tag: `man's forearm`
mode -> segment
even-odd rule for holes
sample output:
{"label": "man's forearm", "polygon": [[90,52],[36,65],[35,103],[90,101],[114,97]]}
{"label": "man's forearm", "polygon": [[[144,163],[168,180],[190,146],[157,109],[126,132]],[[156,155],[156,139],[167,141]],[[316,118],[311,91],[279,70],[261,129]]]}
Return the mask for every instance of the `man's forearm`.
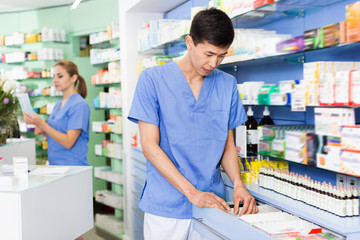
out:
{"label": "man's forearm", "polygon": [[182,175],[169,158],[157,143],[144,143],[142,146],[144,155],[155,167],[166,180],[171,184],[178,190],[187,197],[191,196],[192,193],[196,190],[194,186]]}
{"label": "man's forearm", "polygon": [[239,166],[237,153],[233,138],[232,130],[230,130],[228,136],[223,155],[221,160],[221,164],[225,172],[226,172],[234,186],[240,186],[244,187],[244,185],[241,179],[240,167]]}

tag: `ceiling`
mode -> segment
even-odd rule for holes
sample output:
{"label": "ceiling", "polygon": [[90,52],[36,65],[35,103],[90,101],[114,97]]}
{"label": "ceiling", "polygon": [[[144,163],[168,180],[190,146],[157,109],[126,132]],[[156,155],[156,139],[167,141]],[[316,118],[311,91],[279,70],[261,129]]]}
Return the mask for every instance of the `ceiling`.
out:
{"label": "ceiling", "polygon": [[12,12],[28,10],[58,6],[65,5],[69,5],[69,7],[75,1],[73,0],[0,0],[0,13],[8,12]]}
{"label": "ceiling", "polygon": [[[138,12],[159,12],[163,13],[175,8],[176,7],[184,3],[190,1],[188,0],[159,0],[155,1],[143,0],[141,1],[137,1],[139,2],[132,7],[131,6],[131,11]],[[0,0],[1,3],[2,0]]]}

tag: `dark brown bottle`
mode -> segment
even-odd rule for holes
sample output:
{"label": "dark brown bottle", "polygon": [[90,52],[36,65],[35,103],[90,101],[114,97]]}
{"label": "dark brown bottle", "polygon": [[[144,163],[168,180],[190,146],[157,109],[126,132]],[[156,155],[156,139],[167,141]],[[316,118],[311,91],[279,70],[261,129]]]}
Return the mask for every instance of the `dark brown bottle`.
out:
{"label": "dark brown bottle", "polygon": [[259,123],[259,126],[268,125],[274,125],[274,123],[272,119],[270,117],[270,113],[267,106],[265,106],[263,113],[263,117]]}
{"label": "dark brown bottle", "polygon": [[252,156],[257,155],[258,143],[258,139],[257,130],[258,124],[256,120],[253,116],[253,112],[251,107],[249,106],[247,113],[248,119],[245,124],[246,125],[247,133],[247,151],[249,156]]}

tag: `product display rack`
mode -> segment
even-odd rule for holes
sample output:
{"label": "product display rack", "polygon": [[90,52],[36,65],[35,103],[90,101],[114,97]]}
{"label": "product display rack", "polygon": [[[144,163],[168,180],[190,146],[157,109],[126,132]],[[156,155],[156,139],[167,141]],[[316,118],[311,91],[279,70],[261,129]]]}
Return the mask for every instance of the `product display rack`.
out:
{"label": "product display rack", "polygon": [[[280,160],[287,161],[292,163],[301,165],[306,166],[307,166],[320,169],[325,171],[332,172],[337,174],[341,174],[345,175],[354,176],[347,173],[342,172],[329,169],[320,168],[318,167],[306,164],[292,161],[293,160],[289,160],[285,158],[275,157],[268,154],[258,154],[259,156],[267,158],[276,160]],[[355,177],[357,177],[356,175]]]}
{"label": "product display rack", "polygon": [[[318,18],[322,20],[334,15],[335,10],[340,9],[345,13],[346,0],[324,0],[316,1],[284,0],[268,4],[254,10],[232,17],[235,28],[250,28],[261,27],[267,30],[274,30],[282,34],[290,34],[294,37],[300,35],[306,30],[313,29],[344,20],[343,16],[326,21],[315,22],[317,12],[320,12]],[[318,49],[258,58],[257,59],[231,58],[225,59],[219,68],[236,77],[239,84],[248,81],[263,81],[267,83],[273,83],[280,80],[297,79],[302,79],[302,64],[306,62],[321,61],[357,61],[352,58],[346,58],[359,49],[359,42],[355,42]],[[328,229],[345,236],[351,240],[359,239],[360,217],[343,218],[269,190],[263,189],[253,184],[246,184],[249,191],[255,198]],[[307,106],[305,112],[295,112],[287,116],[290,105],[269,106],[277,109],[270,112],[275,115],[275,123],[279,125],[314,125],[314,108],[333,108],[337,107],[358,108],[357,106]],[[237,225],[233,224],[231,229],[225,226],[231,226],[227,222],[223,222],[213,213],[217,209],[204,209],[212,218],[213,222],[223,228],[224,232],[233,230]],[[165,18],[173,19],[180,15],[185,16],[190,9],[185,4],[165,14]],[[135,182],[142,182],[134,176],[141,176],[139,169],[144,169],[137,164],[142,159],[136,151],[132,151],[131,155],[134,165],[135,172],[132,176]],[[264,235],[260,238],[255,238],[250,234],[244,232],[252,232],[252,227],[246,226],[243,232],[245,239],[275,239],[268,235]],[[324,178],[335,176],[329,169],[317,168],[332,174],[325,174]],[[150,54],[159,50],[155,48],[139,53],[142,54]],[[168,44],[162,53],[167,52],[167,48],[171,48],[172,44]],[[254,104],[243,104],[246,106],[267,106]],[[220,235],[208,239],[222,239]],[[299,24],[297,30],[290,24]],[[197,6],[196,1],[192,1],[192,6]],[[232,186],[230,180],[227,185]],[[255,77],[251,76],[252,70]],[[255,111],[260,112],[260,107]],[[328,181],[334,182],[332,178]],[[134,194],[135,198],[140,196]],[[131,81],[135,78],[131,76]],[[260,114],[256,114],[257,119]],[[331,12],[327,13],[328,8]],[[295,75],[291,73],[296,71]],[[236,237],[230,239],[237,239]]]}
{"label": "product display rack", "polygon": [[122,133],[112,132],[101,132],[93,131],[94,133],[99,134],[109,134],[122,135]]}
{"label": "product display rack", "polygon": [[250,11],[231,16],[232,20],[239,24],[244,28],[253,28],[261,26],[289,17],[303,17],[306,13],[310,11],[328,6],[337,3],[345,1],[346,0],[322,0],[314,1],[292,0],[280,0],[273,3],[266,4]]}
{"label": "product display rack", "polygon": [[121,116],[121,111],[122,113],[121,109],[123,108],[93,108],[96,110],[118,110],[118,112]]}
{"label": "product display rack", "polygon": [[102,61],[103,62],[93,63],[92,65],[101,67],[99,66],[105,66],[109,63],[113,62],[117,62],[121,60],[119,59],[115,59],[117,60]]}
{"label": "product display rack", "polygon": [[360,48],[360,42],[354,42],[350,43],[336,45],[313,50],[301,51],[292,53],[282,54],[260,58],[244,59],[243,60],[244,56],[237,55],[226,57],[219,67],[221,69],[226,71],[228,67],[245,66],[255,66],[258,64],[265,64],[285,62],[294,63],[305,63],[310,57],[310,59],[328,54],[334,55],[345,54],[350,53],[354,51],[358,51]]}
{"label": "product display rack", "polygon": [[108,83],[94,84],[94,86],[100,86],[104,87],[109,86],[121,86],[121,82],[115,82],[113,83]]}
{"label": "product display rack", "polygon": [[48,77],[46,78],[30,78],[20,79],[16,79],[16,81],[32,81],[47,80],[52,80],[53,78]]}
{"label": "product display rack", "polygon": [[164,54],[164,51],[169,48],[176,44],[181,43],[183,43],[185,46],[185,42],[184,42],[186,35],[184,35],[180,37],[167,42],[159,45],[157,46],[153,46],[153,47],[149,49],[144,51],[140,51],[139,54],[148,55],[160,55]]}
{"label": "product display rack", "polygon": [[113,157],[109,156],[105,155],[107,156],[101,155],[96,155],[95,153],[95,156],[100,157],[105,157],[114,159],[118,160],[122,160],[122,158]]}
{"label": "product display rack", "polygon": [[[96,157],[106,157],[106,165],[110,168],[112,172],[122,175],[123,173],[123,158],[116,158],[108,156],[101,156],[95,154]],[[106,239],[122,239],[124,234],[124,233],[119,235],[114,233],[95,222],[96,233]],[[107,182],[107,189],[118,195],[122,196],[124,199],[123,183],[111,181],[105,178],[97,177],[95,178],[101,179]],[[119,40],[120,39],[116,38],[93,44],[91,45],[95,48],[113,48],[119,45]],[[111,140],[115,143],[122,143],[122,134],[118,133],[104,132],[98,132],[92,131],[93,133],[98,134],[105,134],[104,140]],[[93,108],[96,110],[105,110],[105,114],[104,116],[105,120],[109,119],[110,115],[122,115],[122,108]],[[95,84],[92,86],[104,88],[104,92],[108,92],[109,87],[121,87],[120,81],[115,83]],[[111,205],[110,207],[114,208],[114,216],[117,217],[124,218],[124,207],[120,209],[115,208]],[[109,61],[105,61],[100,63],[95,63],[91,65],[101,68],[107,67],[107,64],[111,62],[118,62],[121,60],[113,60]],[[110,206],[104,203],[100,203],[108,206]]]}
{"label": "product display rack", "polygon": [[119,235],[116,234],[95,223],[94,225],[96,228],[96,230],[97,234],[105,238],[105,239],[114,240],[122,240],[123,238],[123,234]]}
{"label": "product display rack", "polygon": [[[45,41],[43,42],[35,42],[19,44],[12,45],[8,45],[0,46],[1,51],[8,53],[19,51],[23,51],[36,52],[40,49],[46,47],[56,48],[60,48],[64,51],[65,59],[66,57],[67,51],[70,47],[70,42]],[[11,62],[9,63],[3,62],[7,69],[9,69],[13,66],[25,66],[30,70],[34,70],[47,68],[51,68],[58,60],[50,59],[48,60],[35,60],[15,62]],[[38,88],[42,88],[51,85],[49,81],[53,78],[48,77],[44,78],[36,78],[16,79],[17,83],[18,81],[27,85],[36,83]],[[57,101],[63,96],[29,96],[32,104],[33,108],[36,108],[38,103],[43,104],[49,102]],[[37,156],[41,155],[41,159],[37,157],[38,160],[44,163],[43,159],[47,157],[47,152],[45,151],[38,153],[39,149],[36,148]],[[39,136],[34,134],[31,135],[27,134],[26,137],[36,138],[34,139],[41,141],[43,140],[43,136]],[[39,114],[46,119],[49,115],[47,114]],[[22,116],[19,117],[22,118]]]}
{"label": "product display rack", "polygon": [[[257,199],[261,200],[263,202],[295,215],[333,231],[347,237],[348,240],[354,239],[359,239],[360,235],[360,216],[350,217],[340,217],[325,211],[309,205],[302,202],[283,195],[271,190],[265,189],[253,183],[245,183],[246,187],[250,193]],[[228,176],[224,173],[222,173],[222,177],[226,186],[232,188],[233,186]]]}
{"label": "product display rack", "polygon": [[21,48],[23,46],[27,46],[37,44],[55,44],[53,45],[58,44],[70,44],[70,42],[64,41],[65,42],[59,41],[37,41],[35,42],[26,42],[21,44],[5,45],[0,46],[1,47],[17,48]]}
{"label": "product display rack", "polygon": [[112,38],[114,39],[110,39],[94,43],[91,43],[92,46],[96,48],[107,48],[111,46],[117,44],[118,46],[119,42],[119,38]]}

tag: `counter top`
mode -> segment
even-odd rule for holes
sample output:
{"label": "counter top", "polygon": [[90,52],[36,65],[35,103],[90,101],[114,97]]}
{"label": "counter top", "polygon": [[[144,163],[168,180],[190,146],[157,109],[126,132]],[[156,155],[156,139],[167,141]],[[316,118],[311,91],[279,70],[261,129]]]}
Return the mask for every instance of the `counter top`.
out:
{"label": "counter top", "polygon": [[[29,168],[30,171],[27,177],[23,178],[18,178],[14,177],[10,166],[4,167],[0,173],[0,193],[7,193],[12,192],[17,193],[25,191],[42,186],[61,179],[92,169],[91,166],[52,166],[34,165],[30,165]],[[31,173],[37,168],[46,168],[51,170],[55,168],[60,169],[65,167],[68,167],[68,170],[64,174],[60,174],[34,175]],[[10,181],[10,184],[7,183]]]}

